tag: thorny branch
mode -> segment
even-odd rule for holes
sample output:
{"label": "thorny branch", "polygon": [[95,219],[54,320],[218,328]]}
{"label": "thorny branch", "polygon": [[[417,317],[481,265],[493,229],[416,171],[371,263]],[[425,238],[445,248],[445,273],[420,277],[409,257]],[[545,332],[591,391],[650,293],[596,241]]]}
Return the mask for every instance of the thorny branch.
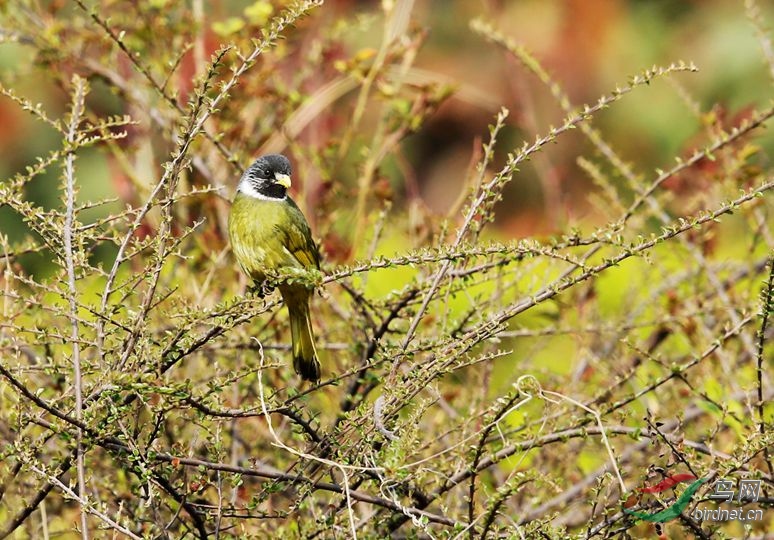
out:
{"label": "thorny branch", "polygon": [[[414,536],[555,538],[646,533],[620,506],[652,467],[712,477],[755,478],[772,485],[770,389],[765,367],[770,354],[772,290],[771,175],[757,134],[774,116],[770,103],[732,127],[706,126],[705,142],[650,177],[635,171],[591,118],[650,85],[697,69],[686,62],[646,70],[590,105],[578,107],[535,57],[492,25],[474,21],[472,29],[522,64],[554,98],[565,119],[507,155],[501,151],[507,129],[525,127],[501,108],[484,146],[479,143],[447,220],[442,222],[419,201],[405,140],[455,94],[447,76],[414,67],[429,33],[414,29],[412,0],[383,3],[381,50],[347,53],[335,11],[314,10],[322,1],[295,2],[276,16],[260,1],[215,34],[181,4],[158,9],[146,1],[106,17],[103,2],[77,2],[69,20],[60,19],[59,8],[11,7],[13,31],[0,27],[0,37],[35,53],[33,65],[72,96],[62,119],[17,90],[15,78],[0,75],[0,98],[62,142],[0,184],[0,206],[11,211],[29,233],[25,239],[0,234],[0,379],[0,513],[7,516],[0,537],[61,523],[87,538],[108,530],[131,538],[222,537],[233,534],[292,533],[304,538]],[[301,386],[288,368],[289,328],[278,293],[247,293],[229,258],[223,185],[240,172],[245,152],[287,146],[302,173],[299,202],[322,241],[324,271],[307,277],[321,292],[311,306],[325,377],[317,384]],[[485,235],[524,165],[577,128],[598,156],[577,156],[607,206],[593,226],[568,227],[549,239],[494,240]],[[130,195],[110,168],[117,197],[81,202],[88,189],[86,147],[129,177]],[[62,168],[61,205],[48,208],[28,195],[53,167]],[[138,118],[102,116],[86,81],[105,86]],[[764,11],[752,0],[745,4],[769,69],[772,65]],[[405,205],[395,204],[387,170],[395,162],[407,183]],[[686,516],[668,525],[705,539],[721,534]],[[675,205],[669,183],[679,177],[699,194]],[[345,237],[365,238],[373,226],[370,246],[348,245],[339,236],[346,222],[358,223]],[[705,113],[679,84],[681,96],[700,121]],[[189,51],[195,51],[193,86],[187,79]],[[342,110],[353,122],[343,128],[335,121]],[[320,17],[306,27],[300,18],[315,11]],[[148,34],[171,46],[147,47]],[[717,160],[722,166],[715,175],[703,169]],[[51,263],[40,273],[31,256]]]}

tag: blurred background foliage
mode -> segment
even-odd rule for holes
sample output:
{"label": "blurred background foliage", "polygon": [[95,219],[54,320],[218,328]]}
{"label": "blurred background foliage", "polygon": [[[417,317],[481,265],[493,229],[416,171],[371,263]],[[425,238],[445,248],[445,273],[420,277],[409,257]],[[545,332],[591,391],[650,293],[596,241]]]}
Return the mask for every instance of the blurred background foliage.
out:
{"label": "blurred background foliage", "polygon": [[[215,98],[273,19],[294,3],[282,0],[0,1],[0,84],[9,91],[0,100],[0,177],[8,186],[40,157],[63,148],[62,136],[12,98],[19,95],[54,119],[69,115],[75,74],[89,81],[86,120],[127,114],[132,123],[104,128],[105,140],[77,152],[78,201],[98,203],[77,213],[81,224],[101,224],[84,237],[88,261],[78,279],[84,329],[103,316],[122,322],[104,342],[129,360],[117,367],[94,336],[84,337],[86,386],[142,398],[113,415],[124,420],[108,434],[172,454],[291,472],[337,484],[345,481],[334,466],[321,470],[276,448],[255,405],[259,389],[270,385],[280,435],[314,455],[358,466],[383,465],[386,470],[352,477],[353,488],[384,500],[361,515],[364,536],[456,534],[551,536],[607,534],[622,523],[617,488],[592,415],[577,402],[602,412],[615,429],[617,456],[630,490],[685,460],[701,473],[760,475],[771,486],[770,411],[749,396],[772,394],[759,369],[771,365],[771,339],[755,340],[767,259],[771,257],[771,195],[724,217],[720,226],[709,220],[632,258],[607,264],[617,255],[684,218],[687,222],[771,178],[772,133],[762,128],[738,136],[658,183],[621,230],[612,226],[660,174],[750,122],[767,123],[774,71],[770,31],[774,9],[768,2],[633,0],[328,0],[282,31],[282,39],[266,48],[217,106],[192,142],[185,166],[173,173],[178,195],[169,209],[155,202],[134,233],[138,256],[120,263],[116,281],[125,289],[99,310],[97,304],[134,212],[147,201],[178,150],[196,98]],[[243,168],[259,154],[283,152],[294,162],[294,198],[303,209],[320,244],[329,281],[313,307],[325,374],[321,386],[297,388],[286,358],[287,332],[284,311],[241,298],[246,286],[227,249],[227,206]],[[120,487],[121,501],[104,495],[102,502],[150,536],[171,519],[178,535],[228,534],[285,534],[309,538],[348,531],[347,504],[283,485],[233,475],[232,513],[223,515],[223,478],[207,465],[182,474],[179,466],[154,469],[163,501],[144,507],[146,478],[95,443],[88,462],[94,494]],[[3,351],[40,395],[64,408],[73,408],[64,298],[62,265],[17,207],[0,205],[5,264],[9,322],[2,327]],[[579,129],[565,130],[494,185],[494,210],[462,219],[478,191],[476,165],[485,161],[484,181],[496,176],[522,144],[564,123],[567,114],[549,84],[524,67],[540,65],[577,109],[629,84],[634,90],[594,115],[593,124],[624,160],[616,165]],[[6,498],[0,507],[1,522],[16,518],[42,479],[22,476],[10,463],[26,463],[17,433],[38,441],[45,429],[29,425],[30,404],[10,392],[3,397]],[[24,199],[44,211],[62,211],[62,171],[51,167],[23,182]],[[49,517],[25,523],[18,533],[34,539],[42,528],[72,532],[77,506],[48,498]],[[584,262],[601,270],[500,320],[499,316],[580,269],[578,246],[602,246]],[[437,292],[431,285],[457,231],[473,223],[448,278]],[[389,418],[401,441],[374,420],[373,400],[380,391],[395,398]],[[504,453],[463,488],[443,483],[499,451]],[[557,448],[529,442],[574,429],[589,429],[592,436],[570,437]],[[258,381],[253,336],[269,350],[266,380]],[[576,401],[524,390],[522,374]],[[669,527],[673,535],[717,534],[685,520]],[[511,111],[495,138],[491,156],[484,149],[501,106]],[[398,500],[407,507],[436,511],[429,523],[387,505]],[[35,459],[52,463],[66,452],[45,441]],[[682,67],[638,81],[644,70],[684,61],[699,69]],[[156,277],[151,271],[155,240],[170,247]],[[416,313],[422,321],[408,354],[403,343]],[[197,502],[184,508],[164,481]],[[652,534],[652,525],[625,523],[634,535]],[[104,411],[95,406],[86,417],[103,429]],[[523,47],[521,56],[505,50],[504,35]],[[41,372],[25,365],[31,350],[41,358]],[[408,472],[401,465],[427,459],[433,465]],[[677,368],[697,357],[700,365],[686,376]],[[742,526],[730,522],[718,534],[739,534]],[[138,350],[125,346],[136,323]],[[424,313],[419,304],[429,290],[436,294]],[[139,298],[158,285],[147,310]],[[705,351],[722,340],[719,361]],[[202,78],[210,72],[212,84],[202,92]],[[762,535],[772,517],[752,529]],[[445,355],[461,364],[439,366]]]}
{"label": "blurred background foliage", "polygon": [[[411,15],[412,38],[421,41],[421,50],[404,77],[409,86],[435,85],[450,93],[417,133],[411,134],[381,163],[375,179],[377,194],[394,201],[396,211],[443,216],[464,190],[464,174],[496,111],[505,105],[512,113],[498,147],[506,151],[539,134],[541,127],[558,123],[564,114],[542,84],[503,51],[495,49],[468,27],[475,17],[507,22],[502,27],[534,54],[577,104],[590,102],[645,67],[682,60],[695,62],[700,71],[639,90],[594,122],[638,170],[649,171],[688,153],[705,139],[708,128],[737,126],[768,94],[772,85],[756,37],[740,3],[717,0],[688,2],[650,1],[437,0],[416,3]],[[338,197],[352,196],[359,172],[351,163],[328,168],[357,96],[355,84],[335,88],[336,99],[326,101],[320,90],[347,77],[365,77],[382,44],[381,2],[338,0],[298,25],[277,48],[264,54],[260,64],[216,121],[221,138],[242,166],[263,149],[286,152],[298,162],[303,201],[313,222],[318,215],[347,214]],[[198,19],[193,19],[190,4],[159,0],[146,2],[103,2],[107,18],[126,33],[125,43],[141,58],[152,63],[152,72],[161,81],[167,66],[180,65],[165,87],[184,106],[194,78],[220,43],[245,43],[276,9],[270,2],[229,1],[203,2]],[[72,73],[89,69],[76,59],[106,46],[102,37],[81,35],[67,24],[68,17],[82,16],[71,2],[5,2],[2,9],[7,18],[0,62],[6,83],[54,116],[62,114],[69,99],[62,86]],[[570,133],[536,157],[507,188],[497,216],[497,234],[507,239],[552,234],[574,225],[600,226],[605,220],[588,201],[593,188],[576,157],[595,153],[589,142],[578,133]],[[133,188],[120,159],[128,159],[136,175],[155,176],[166,148],[150,124],[141,121],[115,152],[89,151],[80,156],[84,197],[128,199]],[[0,103],[0,175],[7,177],[59,145],[57,134],[4,99]],[[390,100],[391,82],[380,81],[354,136],[353,155],[366,151],[384,106],[397,116],[410,112],[408,97]],[[97,71],[88,105],[99,115],[140,113],[107,83],[101,82]],[[30,199],[44,206],[56,205],[55,170],[28,185]],[[278,128],[303,104],[314,109],[316,99],[325,110],[302,119],[289,141]],[[320,237],[331,234],[331,252],[352,252],[346,234],[352,219],[333,220],[342,230],[319,230]],[[12,42],[16,18],[39,29],[40,49]],[[27,232],[10,208],[1,208],[0,225],[16,242]],[[229,168],[211,171],[229,197],[239,175]],[[670,186],[678,209],[691,199],[693,190],[677,179]],[[132,68],[124,56],[113,52],[115,73],[131,81]],[[766,156],[774,140],[768,131],[755,140]],[[105,217],[121,205],[117,202],[94,211],[93,218]],[[45,271],[44,256],[29,260],[30,269]],[[761,2],[762,20],[770,20],[770,4]],[[501,152],[494,162],[499,167],[506,157]],[[49,64],[54,50],[60,63]]]}

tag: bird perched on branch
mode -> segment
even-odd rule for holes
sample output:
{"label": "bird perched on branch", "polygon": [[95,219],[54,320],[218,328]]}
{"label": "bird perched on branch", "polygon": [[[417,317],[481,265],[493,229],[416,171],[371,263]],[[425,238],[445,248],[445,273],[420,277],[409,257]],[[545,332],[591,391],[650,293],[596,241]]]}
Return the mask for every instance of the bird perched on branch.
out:
{"label": "bird perched on branch", "polygon": [[319,271],[319,252],[312,238],[310,228],[302,212],[288,194],[291,183],[291,164],[284,155],[272,154],[258,158],[244,173],[239,183],[229,216],[229,234],[233,253],[244,272],[251,277],[257,287],[277,285],[288,309],[292,341],[293,368],[304,380],[315,381],[320,380],[320,365],[317,356],[310,316],[309,303],[314,290],[314,285],[309,271]]}

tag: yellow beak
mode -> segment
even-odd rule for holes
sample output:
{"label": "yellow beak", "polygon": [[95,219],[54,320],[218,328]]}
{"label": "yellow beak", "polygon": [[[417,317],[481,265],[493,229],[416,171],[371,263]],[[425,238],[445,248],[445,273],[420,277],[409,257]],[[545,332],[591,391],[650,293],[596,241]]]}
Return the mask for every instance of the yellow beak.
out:
{"label": "yellow beak", "polygon": [[291,185],[291,179],[289,175],[283,174],[275,173],[275,179],[276,183],[286,188],[286,189],[290,189]]}

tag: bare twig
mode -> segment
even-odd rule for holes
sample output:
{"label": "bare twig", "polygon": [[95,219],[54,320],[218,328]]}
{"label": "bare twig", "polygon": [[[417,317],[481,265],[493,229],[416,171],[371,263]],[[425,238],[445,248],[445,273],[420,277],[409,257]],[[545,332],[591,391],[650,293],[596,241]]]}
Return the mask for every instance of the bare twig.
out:
{"label": "bare twig", "polygon": [[78,502],[84,513],[88,512],[101,520],[113,529],[134,540],[142,540],[142,537],[138,536],[122,525],[118,523],[89,503],[87,499],[77,494],[73,491],[56,477],[49,474],[44,470],[33,465],[30,469],[51,483],[69,497]]}
{"label": "bare twig", "polygon": [[[79,422],[83,422],[83,380],[81,367],[77,291],[76,285],[75,268],[76,247],[73,242],[73,232],[75,228],[75,190],[74,153],[71,149],[66,155],[64,175],[65,181],[66,212],[63,233],[64,253],[68,284],[71,319],[71,334],[73,373],[75,393],[75,405],[76,417]],[[74,84],[72,107],[67,128],[66,140],[68,144],[74,144],[78,135],[78,128],[84,109],[84,102],[88,90],[86,81],[76,75],[73,79]],[[77,435],[76,465],[78,481],[78,494],[77,499],[81,505],[81,533],[84,540],[89,539],[86,515],[86,488],[83,439],[83,431],[79,429]]]}

